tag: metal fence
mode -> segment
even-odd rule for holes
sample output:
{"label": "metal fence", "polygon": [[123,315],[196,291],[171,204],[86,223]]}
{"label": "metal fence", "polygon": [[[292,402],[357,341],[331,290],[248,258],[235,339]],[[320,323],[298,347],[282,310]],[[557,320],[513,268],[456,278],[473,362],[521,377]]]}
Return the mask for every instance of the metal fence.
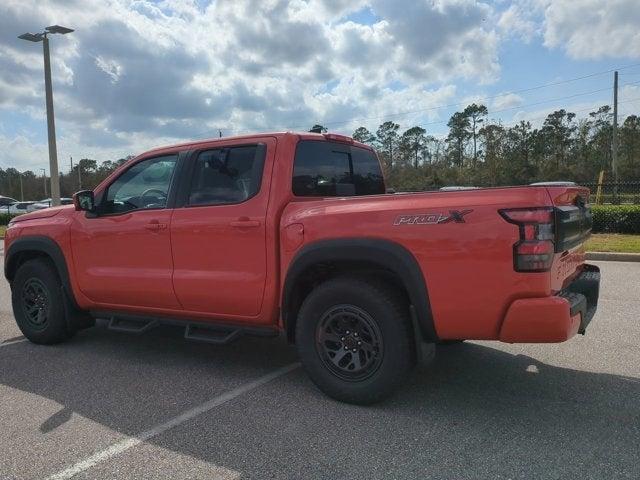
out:
{"label": "metal fence", "polygon": [[591,192],[590,204],[603,207],[593,209],[593,233],[609,233],[640,234],[640,181],[624,181],[622,182],[590,183],[580,184],[590,188]]}
{"label": "metal fence", "polygon": [[591,183],[581,183],[581,185],[591,188],[591,196],[590,200],[592,205],[604,205],[609,204],[613,205],[626,204],[631,204],[640,205],[640,180],[636,181],[628,181],[599,183],[595,182]]}

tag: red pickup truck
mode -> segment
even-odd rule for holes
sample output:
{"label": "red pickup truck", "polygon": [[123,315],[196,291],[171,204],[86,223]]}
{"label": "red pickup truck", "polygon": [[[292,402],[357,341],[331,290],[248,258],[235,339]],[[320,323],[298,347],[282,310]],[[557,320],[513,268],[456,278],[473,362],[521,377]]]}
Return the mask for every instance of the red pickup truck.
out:
{"label": "red pickup truck", "polygon": [[5,275],[11,285],[14,314],[22,333],[34,343],[50,344],[66,340],[80,329],[93,325],[96,318],[108,319],[110,329],[141,333],[161,323],[182,324],[188,339],[224,344],[243,334],[276,335],[282,332],[296,345],[304,367],[319,388],[336,399],[356,403],[373,403],[392,393],[415,363],[420,342],[448,343],[468,339],[495,340],[506,342],[562,342],[585,330],[597,307],[600,275],[597,267],[585,263],[583,243],[592,230],[588,188],[569,186],[532,186],[404,194],[387,193],[378,157],[370,147],[337,134],[273,133],[188,143],[149,151],[126,163],[92,191],[77,192],[72,206],[50,208],[12,219],[5,236]]}

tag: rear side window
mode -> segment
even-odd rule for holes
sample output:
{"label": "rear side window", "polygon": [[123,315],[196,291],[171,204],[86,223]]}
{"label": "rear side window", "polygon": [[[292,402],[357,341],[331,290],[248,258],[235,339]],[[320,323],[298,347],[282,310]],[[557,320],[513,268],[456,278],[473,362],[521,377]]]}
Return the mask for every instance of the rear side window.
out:
{"label": "rear side window", "polygon": [[215,149],[201,152],[196,161],[189,197],[188,205],[214,205],[240,203],[252,197],[259,191],[264,164],[266,149],[264,144]]}
{"label": "rear side window", "polygon": [[348,145],[323,141],[300,141],[297,147],[295,156],[292,189],[295,196],[340,196],[384,194],[385,190],[382,173],[378,160],[372,151]]}

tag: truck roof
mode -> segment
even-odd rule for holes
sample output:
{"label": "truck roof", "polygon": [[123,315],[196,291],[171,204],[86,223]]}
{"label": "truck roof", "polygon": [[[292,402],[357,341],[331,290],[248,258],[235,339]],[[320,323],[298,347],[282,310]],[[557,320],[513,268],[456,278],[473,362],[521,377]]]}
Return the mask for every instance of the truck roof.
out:
{"label": "truck roof", "polygon": [[202,145],[210,145],[220,142],[224,142],[240,140],[253,140],[264,137],[278,137],[295,136],[302,140],[307,140],[338,141],[342,140],[362,148],[373,150],[371,146],[356,141],[348,136],[330,133],[295,132],[291,131],[281,131],[277,132],[263,132],[252,134],[224,137],[217,137],[181,143],[154,148],[142,153],[146,155],[151,153],[164,152],[192,147],[196,148]]}

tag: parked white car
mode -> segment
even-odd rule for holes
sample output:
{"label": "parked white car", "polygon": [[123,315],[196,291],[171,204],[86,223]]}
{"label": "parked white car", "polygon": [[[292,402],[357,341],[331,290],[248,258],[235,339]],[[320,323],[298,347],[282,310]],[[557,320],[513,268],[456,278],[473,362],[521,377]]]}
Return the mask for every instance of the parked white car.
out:
{"label": "parked white car", "polygon": [[0,194],[0,213],[8,213],[9,207],[17,202],[18,201],[10,197],[2,196]]}
{"label": "parked white car", "polygon": [[25,201],[23,202],[18,202],[13,204],[8,207],[8,212],[9,214],[14,216],[16,215],[20,215],[28,212],[28,207],[36,202],[30,201]]}
{"label": "parked white car", "polygon": [[[48,198],[43,200],[33,203],[27,207],[27,212],[31,212],[44,209],[50,207],[52,199]],[[61,198],[61,205],[68,205],[73,203],[73,198]]]}

